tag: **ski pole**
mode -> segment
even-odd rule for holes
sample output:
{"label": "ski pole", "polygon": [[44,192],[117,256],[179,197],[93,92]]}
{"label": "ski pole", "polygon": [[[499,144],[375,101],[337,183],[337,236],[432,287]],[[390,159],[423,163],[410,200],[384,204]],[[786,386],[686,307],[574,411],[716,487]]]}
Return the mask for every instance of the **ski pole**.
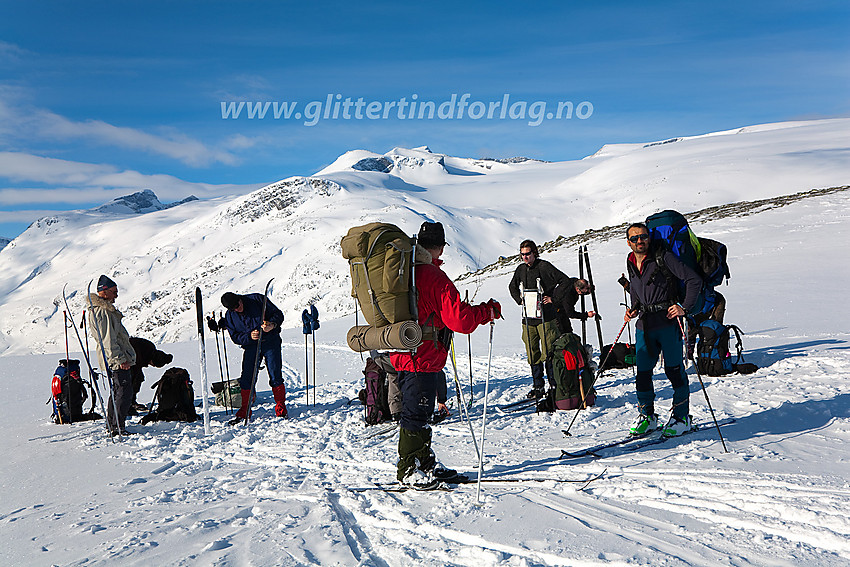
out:
{"label": "ski pole", "polygon": [[314,406],[317,402],[316,396],[317,394],[316,379],[317,381],[316,362],[316,331],[320,328],[319,319],[319,314],[315,304],[310,304],[310,320],[313,348],[313,396]]}
{"label": "ski pole", "polygon": [[[471,333],[467,334],[468,342],[469,369],[470,396],[469,403],[470,407],[472,406],[474,393],[473,388],[472,360],[471,343]],[[469,303],[469,291],[468,288],[465,292],[465,302]]]}
{"label": "ski pole", "polygon": [[690,336],[689,324],[687,316],[682,316],[680,325],[682,329],[683,341],[683,358],[686,362],[685,363],[685,368],[689,367],[691,358],[689,344],[689,334]]}
{"label": "ski pole", "polygon": [[[620,283],[623,288],[624,294],[624,302],[621,304],[628,310],[630,309],[629,300],[629,294],[630,282],[626,277],[625,273],[621,273],[621,278],[618,279],[618,283]],[[632,336],[630,321],[627,322],[629,341],[630,347],[634,348],[634,344]],[[633,372],[633,376],[636,377],[636,364],[632,364]]]}
{"label": "ski pole", "polygon": [[479,453],[479,461],[476,499],[479,504],[481,503],[480,495],[481,489],[481,483],[483,472],[483,464],[486,424],[487,402],[488,398],[489,382],[491,372],[493,343],[494,321],[490,321],[489,343],[488,352],[488,365],[485,383],[485,387],[482,418],[482,429],[481,433],[482,441]]}
{"label": "ski pole", "polygon": [[[578,249],[578,253],[579,275],[580,279],[584,279],[584,267],[582,245],[579,245]],[[586,344],[586,318],[581,319],[582,337],[582,345]],[[582,293],[580,296],[580,306],[582,313],[586,313],[586,308],[585,297]]]}
{"label": "ski pole", "polygon": [[[224,357],[224,361],[225,371],[227,379],[226,402],[228,405],[228,415],[232,413],[232,393],[230,389],[230,382],[229,365],[226,346],[227,342],[223,330],[222,333],[222,344]],[[221,313],[219,313],[219,320],[221,320]]]}
{"label": "ski pole", "polygon": [[605,368],[605,364],[610,356],[613,349],[613,345],[617,343],[622,333],[625,329],[629,321],[625,321],[623,325],[619,331],[615,340],[605,357],[600,364],[597,373],[596,377],[594,379],[594,383],[598,380]]}
{"label": "ski pole", "polygon": [[468,409],[463,399],[463,395],[460,386],[454,352],[454,344],[452,339],[451,345],[452,359],[452,363],[454,374],[455,384],[458,391],[458,395],[460,406],[461,416],[466,419],[474,445],[476,453],[480,461],[480,453],[476,438],[475,437],[471,419],[469,415]]}
{"label": "ski pole", "polygon": [[[223,385],[224,382],[224,374],[222,365],[222,361],[221,352],[219,344],[219,331],[216,325],[215,336],[215,341],[218,361],[220,373],[220,380]],[[225,402],[225,406],[227,403],[226,398],[226,394],[224,391],[222,398]],[[215,312],[214,311],[209,319],[215,321]],[[228,388],[225,384],[225,390]]]}
{"label": "ski pole", "polygon": [[[459,408],[462,403],[461,393],[460,388],[460,384],[458,379],[457,372],[455,372],[454,379],[456,390],[456,397]],[[456,368],[456,359],[454,347],[453,334],[452,336],[450,346],[450,355],[453,367]]]}
{"label": "ski pole", "polygon": [[[624,287],[624,301],[623,306],[624,304],[628,310],[629,308],[628,301],[629,299],[627,290]],[[629,344],[633,344],[632,337],[631,329],[630,324],[630,320],[628,323],[628,332]]]}
{"label": "ski pole", "polygon": [[309,393],[310,389],[309,378],[309,348],[308,335],[312,333],[312,326],[308,310],[305,308],[302,313],[302,332],[305,338],[305,386],[306,404],[309,405]]}
{"label": "ski pole", "polygon": [[[711,405],[706,388],[696,363],[693,364],[698,378],[713,421],[725,453],[729,452],[727,448],[720,428],[715,416],[715,413]],[[680,318],[677,318],[681,330],[685,332]]]}
{"label": "ski pole", "polygon": [[258,375],[261,356],[262,346],[263,325],[265,321],[266,308],[268,300],[269,287],[274,278],[272,278],[267,283],[264,290],[261,314],[261,323],[258,332],[258,336],[256,350],[254,367],[251,385],[248,402],[248,407],[245,418],[245,427],[249,428],[249,421],[251,413],[252,400],[255,392],[255,387]]}
{"label": "ski pole", "polygon": [[603,340],[601,328],[601,318],[598,310],[597,301],[591,268],[588,250],[586,244],[584,247],[584,257],[586,265],[588,279],[591,289],[591,298],[594,312],[595,312],[594,318],[596,323],[600,354],[603,346]]}
{"label": "ski pole", "polygon": [[[593,381],[594,387],[605,368],[605,364],[610,356],[611,352],[613,349],[613,344],[612,347],[601,362]],[[583,403],[576,411],[573,418],[568,427],[564,432],[565,436],[570,436],[570,431],[578,416],[579,412],[585,407],[584,396],[582,399]],[[616,344],[627,324],[625,321],[613,343]],[[580,385],[581,383],[581,374],[580,376]]]}

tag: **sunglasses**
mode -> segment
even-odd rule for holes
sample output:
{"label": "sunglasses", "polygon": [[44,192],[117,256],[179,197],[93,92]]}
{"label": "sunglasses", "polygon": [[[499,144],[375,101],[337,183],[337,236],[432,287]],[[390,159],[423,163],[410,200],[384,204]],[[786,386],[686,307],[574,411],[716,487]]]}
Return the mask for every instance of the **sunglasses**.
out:
{"label": "sunglasses", "polygon": [[629,242],[636,243],[641,240],[648,240],[650,239],[650,235],[645,233],[640,234],[634,235],[628,238]]}
{"label": "sunglasses", "polygon": [[521,257],[529,257],[533,255],[535,253],[531,252],[528,252],[530,253],[520,253]]}

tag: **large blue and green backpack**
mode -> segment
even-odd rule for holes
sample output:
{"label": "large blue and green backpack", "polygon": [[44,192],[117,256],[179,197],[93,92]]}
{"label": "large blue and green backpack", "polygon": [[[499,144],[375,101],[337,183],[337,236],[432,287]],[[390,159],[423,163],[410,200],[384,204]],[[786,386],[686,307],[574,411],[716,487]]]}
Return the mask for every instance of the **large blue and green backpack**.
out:
{"label": "large blue and green backpack", "polygon": [[[682,214],[672,210],[665,210],[647,217],[646,224],[650,231],[653,242],[664,242],[664,247],[657,247],[656,263],[669,279],[675,278],[663,262],[663,250],[668,250],[677,256],[681,261],[699,274],[703,280],[703,286],[696,304],[689,315],[696,316],[710,314],[718,301],[714,288],[730,277],[729,267],[727,261],[727,250],[726,245],[712,239],[697,237],[690,228],[686,219]],[[678,281],[679,300],[684,299],[684,284]]]}

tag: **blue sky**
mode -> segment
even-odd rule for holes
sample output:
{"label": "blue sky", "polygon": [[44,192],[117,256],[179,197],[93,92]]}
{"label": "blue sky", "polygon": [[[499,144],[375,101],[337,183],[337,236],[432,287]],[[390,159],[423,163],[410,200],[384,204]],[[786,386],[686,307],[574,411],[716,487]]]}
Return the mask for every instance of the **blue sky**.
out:
{"label": "blue sky", "polygon": [[[351,148],[383,153],[397,146],[429,146],[433,151],[464,157],[530,157],[557,161],[582,158],[606,143],[650,141],[768,122],[850,115],[850,5],[846,2],[538,2],[530,4],[479,2],[400,3],[154,1],[138,2],[26,2],[0,1],[0,236],[15,237],[32,221],[55,210],[86,208],[149,187],[166,203],[194,194],[200,198],[239,193],[293,175],[310,175]],[[295,102],[297,113],[322,107],[314,125],[282,116],[222,118],[221,102]],[[440,104],[468,93],[463,119],[429,119],[398,111],[399,101]],[[334,102],[351,101],[347,117],[323,118],[327,96]],[[575,105],[572,118],[546,116],[565,101]],[[366,117],[367,103],[379,104],[378,119]],[[501,119],[501,105],[506,94],[513,113]]]}

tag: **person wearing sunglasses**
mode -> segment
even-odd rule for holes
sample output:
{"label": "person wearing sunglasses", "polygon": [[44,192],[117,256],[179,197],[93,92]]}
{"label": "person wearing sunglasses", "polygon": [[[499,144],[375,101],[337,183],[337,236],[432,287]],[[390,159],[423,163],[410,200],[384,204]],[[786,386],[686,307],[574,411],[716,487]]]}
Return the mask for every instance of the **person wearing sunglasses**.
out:
{"label": "person wearing sunglasses", "polygon": [[[669,437],[680,435],[692,429],[692,419],[689,413],[689,385],[684,369],[682,333],[678,320],[695,305],[702,285],[701,277],[668,250],[663,251],[662,258],[669,275],[656,264],[656,246],[664,246],[664,242],[653,243],[648,227],[642,223],[634,223],[627,228],[627,243],[631,250],[627,260],[631,305],[624,317],[627,322],[637,318],[635,339],[637,368],[636,389],[639,416],[629,432],[634,435],[643,435],[659,428],[654,406],[655,396],[653,384],[653,370],[660,354],[663,354],[666,375],[673,387],[673,402],[672,415],[661,433]],[[680,303],[678,299],[680,282],[684,285],[685,299]]]}
{"label": "person wearing sunglasses", "polygon": [[549,262],[539,258],[538,248],[532,240],[524,240],[520,245],[520,257],[522,262],[516,269],[509,286],[510,293],[515,302],[523,307],[523,316],[522,339],[525,345],[532,376],[532,388],[526,396],[530,399],[538,399],[545,396],[544,368],[550,385],[554,384],[554,377],[552,365],[549,359],[549,348],[562,333],[558,323],[558,311],[564,300],[567,290],[571,284],[571,279]]}

